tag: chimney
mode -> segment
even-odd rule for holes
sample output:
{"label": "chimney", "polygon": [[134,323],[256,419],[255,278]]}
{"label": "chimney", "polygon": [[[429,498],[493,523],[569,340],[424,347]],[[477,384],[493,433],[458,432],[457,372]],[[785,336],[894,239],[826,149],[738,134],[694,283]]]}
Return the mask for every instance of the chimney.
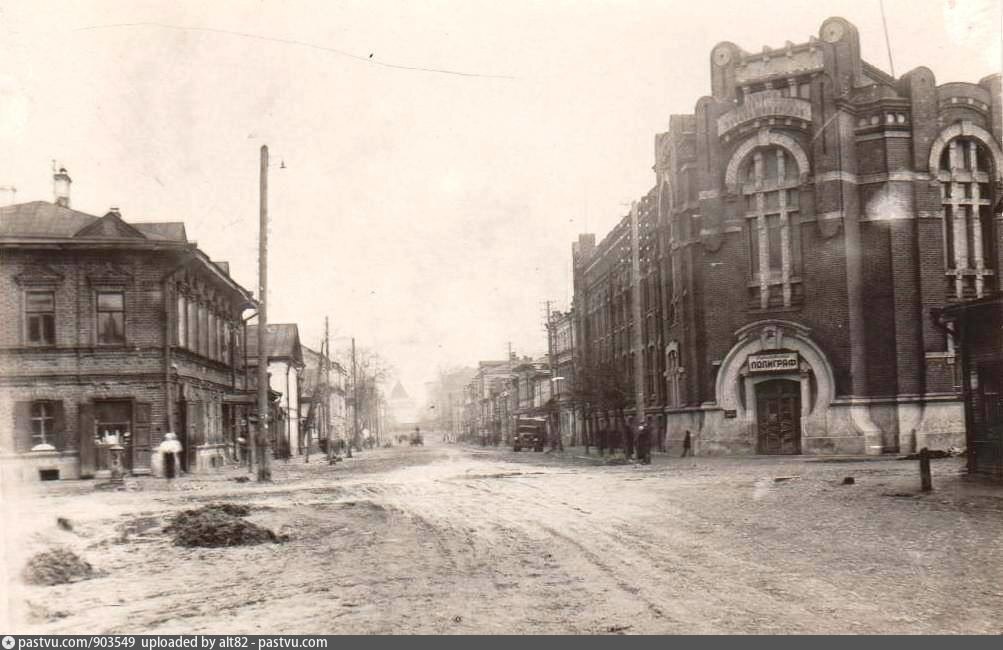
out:
{"label": "chimney", "polygon": [[65,208],[70,208],[70,188],[72,181],[65,168],[60,168],[58,172],[53,176],[54,186],[55,204]]}

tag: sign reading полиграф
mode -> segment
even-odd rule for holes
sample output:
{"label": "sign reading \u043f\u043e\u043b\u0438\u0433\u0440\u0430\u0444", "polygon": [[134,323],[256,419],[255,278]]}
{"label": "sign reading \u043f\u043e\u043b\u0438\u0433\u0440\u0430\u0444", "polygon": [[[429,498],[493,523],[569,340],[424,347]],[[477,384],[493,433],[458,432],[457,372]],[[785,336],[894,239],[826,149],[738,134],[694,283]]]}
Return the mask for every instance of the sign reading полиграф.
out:
{"label": "sign reading \u043f\u043e\u043b\u0438\u0433\u0440\u0430\u0444", "polygon": [[778,353],[754,355],[748,357],[748,369],[750,373],[777,372],[796,371],[799,367],[799,356],[797,352],[787,352],[785,353]]}

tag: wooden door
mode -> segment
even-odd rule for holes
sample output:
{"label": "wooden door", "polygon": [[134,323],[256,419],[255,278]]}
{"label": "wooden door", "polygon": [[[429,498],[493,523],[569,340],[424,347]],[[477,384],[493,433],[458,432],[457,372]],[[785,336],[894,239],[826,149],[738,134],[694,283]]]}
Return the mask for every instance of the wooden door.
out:
{"label": "wooden door", "polygon": [[800,429],[800,383],[789,380],[772,380],[760,384],[756,387],[757,401],[757,452],[763,454],[782,454],[795,455],[801,453]]}
{"label": "wooden door", "polygon": [[136,402],[134,410],[134,428],[132,438],[133,468],[149,469],[151,460],[152,445],[151,440],[151,420],[152,404],[148,402]]}
{"label": "wooden door", "polygon": [[97,467],[97,458],[95,442],[96,434],[94,412],[94,405],[89,402],[82,402],[78,406],[80,465],[80,478],[92,478],[95,474]]}

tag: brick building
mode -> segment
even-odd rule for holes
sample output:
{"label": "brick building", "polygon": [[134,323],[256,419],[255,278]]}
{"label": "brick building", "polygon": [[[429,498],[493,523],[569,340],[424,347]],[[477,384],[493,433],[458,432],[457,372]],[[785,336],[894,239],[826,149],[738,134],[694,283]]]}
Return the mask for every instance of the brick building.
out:
{"label": "brick building", "polygon": [[[808,41],[753,53],[722,42],[710,52],[711,94],[697,100],[692,114],[671,116],[668,132],[655,136],[655,185],[600,243],[583,234],[573,248],[579,365],[615,368],[632,393],[628,416],[641,407],[671,444],[691,430],[698,453],[878,453],[964,445],[964,422],[955,352],[945,333],[924,316],[930,308],[997,293],[1003,250],[999,243],[1003,128],[999,74],[974,83],[937,83],[930,69],[920,67],[896,79],[861,59],[857,29],[844,19],[830,17]],[[591,427],[609,426],[609,413],[592,413]]]}
{"label": "brick building", "polygon": [[152,453],[167,431],[177,432],[185,450],[182,460],[186,469],[199,470],[219,465],[230,456],[237,430],[244,419],[241,406],[227,399],[241,394],[244,383],[242,358],[243,311],[255,305],[250,294],[229,276],[227,263],[212,261],[186,236],[183,223],[127,223],[114,208],[101,218],[69,208],[69,177],[63,169],[56,177],[57,202],[32,202],[0,208],[0,299],[5,317],[0,322],[0,461],[6,472],[33,478],[72,478],[93,476],[108,469],[107,443],[116,439],[125,445],[125,468],[137,474],[151,471]]}
{"label": "brick building", "polygon": [[513,402],[516,398],[510,387],[511,380],[520,361],[514,355],[508,360],[479,361],[476,371],[465,388],[464,394],[463,429],[466,438],[473,440],[500,442],[511,434],[511,419],[514,413]]}
{"label": "brick building", "polygon": [[557,420],[554,424],[565,444],[578,444],[580,437],[579,411],[575,403],[573,388],[575,380],[574,356],[574,319],[573,310],[565,312],[552,312],[548,329],[553,359],[552,369],[555,374],[551,381],[552,398]]}

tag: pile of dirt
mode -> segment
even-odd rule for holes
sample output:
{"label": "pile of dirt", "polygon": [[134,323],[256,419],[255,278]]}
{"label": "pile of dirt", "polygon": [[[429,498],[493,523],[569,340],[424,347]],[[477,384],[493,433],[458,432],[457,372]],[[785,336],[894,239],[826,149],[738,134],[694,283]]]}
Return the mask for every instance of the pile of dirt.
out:
{"label": "pile of dirt", "polygon": [[173,536],[175,545],[189,547],[219,547],[252,545],[287,541],[287,537],[277,535],[272,531],[242,519],[250,513],[248,506],[224,503],[208,505],[200,508],[180,512],[164,530]]}
{"label": "pile of dirt", "polygon": [[91,565],[71,551],[63,548],[55,548],[35,555],[30,558],[24,570],[24,580],[30,584],[52,586],[84,580],[94,577],[95,571]]}

